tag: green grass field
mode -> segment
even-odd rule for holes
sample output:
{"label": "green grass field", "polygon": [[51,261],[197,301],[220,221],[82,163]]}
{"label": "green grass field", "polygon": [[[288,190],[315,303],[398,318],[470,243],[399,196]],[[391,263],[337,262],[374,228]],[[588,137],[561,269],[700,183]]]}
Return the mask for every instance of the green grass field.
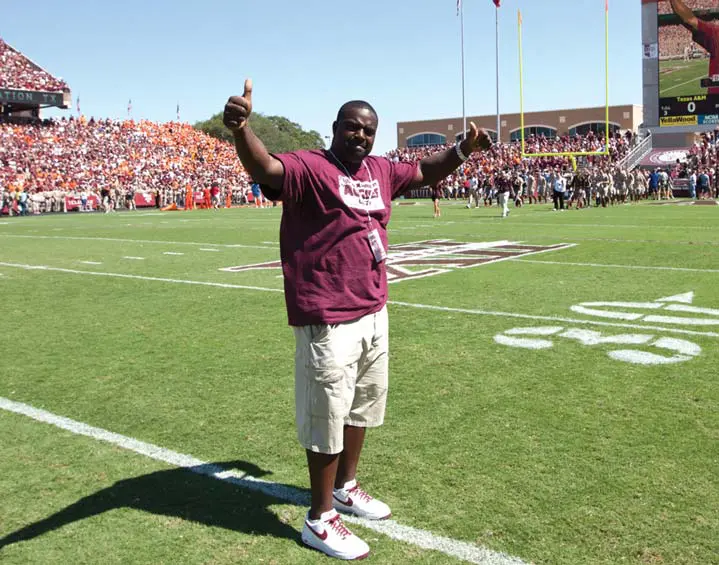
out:
{"label": "green grass field", "polygon": [[[433,221],[431,203],[395,207],[390,233],[391,244],[436,240],[470,243],[505,241],[535,245],[576,244],[567,248],[464,268],[440,265],[445,272],[390,285],[391,372],[386,426],[369,433],[359,477],[366,489],[391,504],[395,525],[413,528],[408,535],[351,524],[372,546],[370,562],[385,564],[460,564],[456,548],[471,548],[465,557],[484,564],[706,565],[719,563],[719,206],[642,205],[553,213],[548,206],[527,206],[500,220],[496,209],[465,210],[460,204],[443,206],[443,218]],[[0,219],[0,287],[4,301],[0,322],[3,345],[0,383],[0,561],[4,564],[307,564],[333,561],[302,547],[299,537],[308,485],[303,454],[295,439],[293,404],[293,333],[287,326],[279,270],[220,271],[224,268],[277,260],[280,209],[237,209],[158,214],[147,212]],[[263,492],[177,467],[164,452],[149,458],[129,438],[272,482]],[[79,423],[50,424],[9,409],[17,403],[118,434],[107,441],[79,433]],[[433,266],[404,261],[402,269],[414,273]],[[445,258],[467,258],[456,247]],[[435,540],[448,538],[423,550],[422,540]],[[498,553],[482,558],[481,547]]]}
{"label": "green grass field", "polygon": [[709,59],[700,59],[687,62],[674,60],[660,61],[659,73],[660,89],[660,97],[673,97],[695,95],[703,95],[707,94],[707,88],[701,88],[700,83],[701,79],[706,78],[708,74]]}

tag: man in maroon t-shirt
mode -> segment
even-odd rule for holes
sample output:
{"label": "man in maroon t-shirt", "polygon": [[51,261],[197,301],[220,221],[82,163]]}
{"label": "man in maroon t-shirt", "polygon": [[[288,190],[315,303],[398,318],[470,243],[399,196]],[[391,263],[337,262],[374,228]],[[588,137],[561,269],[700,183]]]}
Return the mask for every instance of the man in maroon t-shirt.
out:
{"label": "man in maroon t-shirt", "polygon": [[356,560],[369,554],[369,546],[345,527],[337,510],[370,519],[387,519],[391,513],[388,505],[368,495],[356,482],[356,472],[366,428],[383,424],[388,378],[387,270],[387,230],[393,199],[409,189],[436,184],[462,164],[473,151],[490,148],[490,138],[473,124],[465,139],[456,146],[413,163],[397,162],[370,156],[378,124],[377,112],[365,101],[351,101],[342,106],[332,127],[334,135],[330,150],[299,151],[272,156],[247,124],[252,108],[252,81],[246,80],[243,96],[230,97],[224,109],[224,124],[233,132],[237,153],[248,174],[259,183],[270,199],[283,201],[283,209],[280,231],[280,248],[288,318],[296,337],[295,370],[295,397],[298,440],[306,450],[311,486],[311,505],[302,530],[302,542],[333,557]]}
{"label": "man in maroon t-shirt", "polygon": [[[709,71],[708,73],[710,80],[715,80],[714,77],[719,77],[719,25],[704,21],[696,17],[691,9],[685,4],[683,0],[670,0],[671,5],[674,12],[682,21],[683,25],[692,32],[694,41],[708,51],[710,55]],[[713,86],[708,88],[708,95],[719,94],[719,86]]]}

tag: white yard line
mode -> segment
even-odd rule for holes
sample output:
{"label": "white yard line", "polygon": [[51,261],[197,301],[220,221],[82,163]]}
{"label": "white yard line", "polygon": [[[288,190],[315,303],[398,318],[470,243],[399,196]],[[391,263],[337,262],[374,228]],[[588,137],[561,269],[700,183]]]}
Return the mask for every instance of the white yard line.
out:
{"label": "white yard line", "polygon": [[115,242],[138,243],[169,245],[173,245],[212,246],[226,248],[241,248],[262,249],[277,250],[280,246],[273,246],[275,247],[256,245],[232,244],[218,244],[207,242],[195,242],[173,241],[126,239],[122,238],[113,238],[70,236],[52,236],[8,234],[0,234],[0,237],[18,238],[39,239],[73,240],[86,241],[108,241]]}
{"label": "white yard line", "polygon": [[90,265],[101,265],[102,263],[103,262],[89,261],[79,261],[80,263]]}
{"label": "white yard line", "polygon": [[690,330],[686,330],[675,328],[654,326],[635,324],[629,324],[569,318],[558,316],[546,316],[522,314],[518,313],[449,307],[401,302],[399,301],[388,301],[388,304],[429,310],[488,316],[504,317],[566,323],[615,327],[658,331],[705,337],[719,337],[719,333],[713,332],[701,332]]}
{"label": "white yard line", "polygon": [[181,252],[171,252],[167,251],[169,252],[163,252],[164,255],[181,256],[182,256],[185,254]]}
{"label": "white yard line", "polygon": [[511,258],[510,261],[537,264],[542,264],[564,266],[591,267],[592,268],[616,268],[623,269],[646,270],[672,271],[683,272],[708,273],[719,273],[719,269],[708,269],[688,268],[661,266],[622,265],[620,264],[604,264],[590,263],[568,262],[547,261],[518,258]]}
{"label": "white yard line", "polygon": [[144,257],[130,256],[124,256],[121,258],[129,260],[145,260],[145,258]]}
{"label": "white yard line", "polygon": [[684,82],[666,88],[660,92],[660,97],[665,96],[667,92],[691,83],[696,84],[696,82],[705,77],[702,73],[702,75]]}
{"label": "white yard line", "polygon": [[520,222],[514,227],[527,226],[539,226],[551,228],[556,226],[586,228],[612,228],[645,229],[655,228],[660,230],[677,229],[685,231],[694,230],[716,230],[716,228],[711,226],[676,226],[666,225],[652,226],[642,225],[620,224],[598,224],[547,222]]}
{"label": "white yard line", "polygon": [[208,252],[219,252],[219,249],[213,248],[200,248],[199,251]]}
{"label": "white yard line", "polygon": [[20,264],[0,262],[0,266],[19,268],[27,270],[33,270],[55,272],[84,275],[109,277],[161,282],[215,287],[232,289],[255,290],[259,291],[283,293],[283,290],[263,287],[204,281],[200,281],[166,278],[156,277],[118,273],[89,271],[34,265]]}
{"label": "white yard line", "polygon": [[[489,316],[525,319],[591,325],[660,331],[694,336],[719,337],[719,333],[711,332],[701,332],[676,328],[586,320],[553,316],[542,316],[508,312],[449,307],[434,305],[409,303],[398,301],[388,301],[388,304],[427,310]],[[0,262],[0,266],[19,268],[27,270],[45,271],[84,275],[111,277],[192,285],[209,286],[222,288],[252,290],[281,293],[285,292],[280,289],[222,283],[154,277],[117,273],[86,271],[37,265],[32,265]]]}
{"label": "white yard line", "polygon": [[[28,417],[34,420],[52,425],[75,434],[89,437],[195,473],[251,490],[260,492],[283,501],[302,506],[308,506],[309,499],[306,493],[297,488],[267,481],[236,471],[225,469],[190,456],[67,418],[25,404],[0,397],[0,409]],[[429,550],[437,551],[462,560],[480,565],[528,565],[521,559],[466,542],[436,535],[429,531],[402,525],[393,520],[378,521],[374,522],[348,516],[346,520],[370,529],[394,539]]]}

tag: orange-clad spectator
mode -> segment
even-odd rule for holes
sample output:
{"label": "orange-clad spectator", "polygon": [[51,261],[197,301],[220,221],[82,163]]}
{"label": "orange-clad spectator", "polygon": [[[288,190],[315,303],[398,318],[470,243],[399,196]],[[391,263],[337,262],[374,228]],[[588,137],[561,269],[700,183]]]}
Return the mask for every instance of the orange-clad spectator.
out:
{"label": "orange-clad spectator", "polygon": [[189,183],[186,188],[186,195],[185,210],[194,210],[195,208],[194,197],[194,193],[191,185]]}

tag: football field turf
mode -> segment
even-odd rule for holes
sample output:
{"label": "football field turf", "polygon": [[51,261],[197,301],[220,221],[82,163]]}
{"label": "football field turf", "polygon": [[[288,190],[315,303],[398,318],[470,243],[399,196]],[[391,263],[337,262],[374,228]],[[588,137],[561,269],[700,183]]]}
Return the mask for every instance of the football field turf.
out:
{"label": "football field turf", "polygon": [[689,61],[660,61],[660,97],[673,97],[693,95],[703,95],[707,93],[707,89],[700,86],[701,79],[706,78],[708,74],[709,59],[701,59]]}
{"label": "football field turf", "polygon": [[[430,202],[395,207],[390,228],[390,392],[385,426],[369,432],[359,478],[365,489],[391,505],[393,520],[375,525],[349,524],[371,547],[370,562],[385,564],[652,564],[719,564],[719,206],[641,205],[553,213],[547,205],[517,208],[503,221],[496,208],[472,210],[443,203],[443,218],[434,221]],[[293,371],[294,336],[286,321],[278,247],[279,208],[159,213],[147,212],[0,219],[0,287],[4,299],[0,325],[4,345],[0,373],[0,562],[4,564],[331,564],[330,559],[302,547],[299,537],[309,495],[304,455],[294,436]]]}

